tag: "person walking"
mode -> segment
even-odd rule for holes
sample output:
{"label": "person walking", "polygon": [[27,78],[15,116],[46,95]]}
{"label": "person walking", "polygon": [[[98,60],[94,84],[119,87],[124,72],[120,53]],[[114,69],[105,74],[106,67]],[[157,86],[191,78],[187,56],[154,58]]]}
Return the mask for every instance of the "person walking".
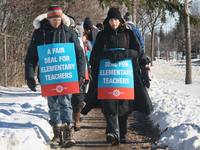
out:
{"label": "person walking", "polygon": [[[133,32],[137,37],[143,50],[145,50],[143,38],[140,31],[137,29],[132,21],[132,17],[130,13],[131,12],[127,12],[124,17],[124,18],[126,22],[124,23],[130,25],[131,29]],[[141,67],[142,77],[143,82],[148,89],[150,86],[150,81],[152,80],[150,80],[148,72],[149,72],[149,68],[144,66],[139,66]]]}
{"label": "person walking", "polygon": [[84,29],[84,35],[87,36],[87,40],[91,41],[95,41],[96,39],[96,37],[99,31],[97,28],[98,27],[93,26],[92,21],[91,22],[90,17],[86,17],[83,25]]}
{"label": "person walking", "polygon": [[[24,62],[25,64],[25,77],[28,86],[32,91],[36,92],[36,83],[34,77],[35,70],[38,60],[37,46],[55,43],[74,43],[76,56],[77,65],[78,71],[79,85],[81,85],[84,77],[85,77],[85,60],[83,50],[80,45],[78,38],[76,34],[72,28],[68,27],[70,24],[69,18],[62,13],[62,7],[54,5],[49,7],[47,13],[40,15],[34,20],[33,24],[36,29],[33,34],[31,42],[28,48],[27,54]],[[72,115],[72,107],[71,102],[72,94],[66,94],[68,95],[49,96],[47,98],[49,110],[49,114],[50,118],[49,122],[53,129],[54,137],[48,142],[52,146],[58,146],[63,143],[62,147],[71,147],[76,144],[72,137],[72,126],[73,122]],[[39,79],[39,73],[38,76]]]}
{"label": "person walking", "polygon": [[124,15],[125,23],[131,26],[131,31],[132,29],[133,33],[135,33],[138,39],[143,50],[145,50],[144,47],[145,43],[144,45],[144,41],[140,31],[137,29],[132,21],[132,17],[130,13],[131,12],[126,12],[125,17]]}
{"label": "person walking", "polygon": [[[134,100],[116,99],[102,99],[102,111],[106,120],[106,140],[113,146],[118,145],[121,143],[126,143],[126,138],[125,136],[127,132],[127,121],[128,117],[132,112],[137,110],[148,115],[153,110],[151,101],[149,97],[148,93],[142,81],[140,71],[140,66],[144,66],[149,67],[148,63],[150,63],[141,47],[137,38],[135,34],[130,30],[126,28],[125,23],[121,17],[120,11],[116,8],[110,8],[107,14],[107,17],[104,21],[104,30],[100,31],[97,36],[91,53],[90,62],[92,71],[92,75],[93,81],[90,83],[89,90],[86,96],[86,100],[87,102],[81,113],[85,115],[92,109],[97,101],[99,101],[97,97],[98,74],[100,61],[104,59],[109,59],[111,63],[115,63],[119,61],[123,60],[127,58],[131,58],[132,63],[133,67],[134,77],[134,88],[135,98]],[[123,48],[126,50],[110,50],[113,48]],[[109,49],[105,52],[104,49]]]}
{"label": "person walking", "polygon": [[[81,130],[80,117],[81,111],[82,109],[85,105],[84,98],[85,100],[84,88],[85,80],[87,79],[84,79],[84,81],[79,82],[84,84],[80,85],[79,84],[80,93],[73,94],[72,97],[71,101],[73,110],[72,117],[72,118],[74,121],[74,129],[75,131],[79,131]],[[79,38],[79,34],[77,28],[76,30],[76,25],[75,20],[72,16],[68,16],[70,20],[70,28],[71,26]],[[85,48],[83,45],[83,52],[85,57],[86,63],[88,62],[87,59],[87,57],[85,53]],[[91,45],[89,42],[90,46],[91,48]],[[81,38],[82,40],[82,37]],[[86,74],[86,71],[85,72]],[[86,75],[85,76],[86,78]]]}

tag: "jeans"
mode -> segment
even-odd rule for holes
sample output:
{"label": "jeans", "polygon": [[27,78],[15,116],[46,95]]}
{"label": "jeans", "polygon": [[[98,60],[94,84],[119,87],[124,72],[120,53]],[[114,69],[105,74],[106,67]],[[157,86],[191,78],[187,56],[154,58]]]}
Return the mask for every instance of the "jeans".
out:
{"label": "jeans", "polygon": [[68,124],[73,123],[72,114],[73,110],[72,109],[71,100],[72,94],[67,94],[69,95],[65,95],[53,96],[47,97],[49,110],[50,119],[49,123],[51,124],[49,125],[56,126],[58,124],[62,123],[66,123]]}

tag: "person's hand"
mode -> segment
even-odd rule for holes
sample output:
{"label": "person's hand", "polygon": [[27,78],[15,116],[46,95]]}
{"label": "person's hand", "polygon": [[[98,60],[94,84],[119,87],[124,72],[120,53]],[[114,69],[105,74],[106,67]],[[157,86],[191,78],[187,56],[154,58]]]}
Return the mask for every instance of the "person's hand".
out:
{"label": "person's hand", "polygon": [[79,77],[79,87],[82,86],[84,79],[84,77],[80,76]]}
{"label": "person's hand", "polygon": [[30,89],[35,92],[36,92],[36,88],[35,90],[36,84],[35,79],[31,77],[30,77],[28,78],[27,79],[27,84]]}
{"label": "person's hand", "polygon": [[144,66],[146,67],[141,67],[142,73],[142,79],[144,84],[148,89],[150,86],[150,81],[151,81],[148,74],[148,71],[150,71],[150,66],[148,65]]}
{"label": "person's hand", "polygon": [[80,93],[83,93],[83,88],[82,88],[84,80],[84,77],[80,76],[79,77],[79,85]]}
{"label": "person's hand", "polygon": [[117,52],[112,50],[110,50],[110,55],[109,60],[111,63],[115,63],[120,60],[119,59],[117,56]]}
{"label": "person's hand", "polygon": [[149,65],[144,66],[147,68],[150,68],[147,70],[151,72],[151,69]]}

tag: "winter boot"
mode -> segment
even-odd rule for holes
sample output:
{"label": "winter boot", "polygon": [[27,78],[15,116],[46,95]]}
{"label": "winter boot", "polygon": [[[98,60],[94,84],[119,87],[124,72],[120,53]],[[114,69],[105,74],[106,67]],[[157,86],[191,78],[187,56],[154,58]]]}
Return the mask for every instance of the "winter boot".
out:
{"label": "winter boot", "polygon": [[106,140],[109,144],[110,142],[112,146],[116,146],[119,145],[119,141],[118,140],[115,136],[114,134],[110,133],[109,132],[106,136]]}
{"label": "winter boot", "polygon": [[76,142],[72,139],[72,126],[70,123],[69,125],[66,123],[64,123],[63,126],[62,131],[63,129],[63,147],[65,148],[69,148],[73,146],[75,146]]}
{"label": "winter boot", "polygon": [[53,130],[54,136],[50,142],[49,140],[49,145],[53,147],[55,146],[59,146],[62,141],[61,128],[61,124],[57,124],[56,126],[52,126]]}
{"label": "winter boot", "polygon": [[74,130],[77,131],[81,130],[80,119],[81,110],[80,110],[76,112],[73,112],[72,119],[73,117],[74,123]]}

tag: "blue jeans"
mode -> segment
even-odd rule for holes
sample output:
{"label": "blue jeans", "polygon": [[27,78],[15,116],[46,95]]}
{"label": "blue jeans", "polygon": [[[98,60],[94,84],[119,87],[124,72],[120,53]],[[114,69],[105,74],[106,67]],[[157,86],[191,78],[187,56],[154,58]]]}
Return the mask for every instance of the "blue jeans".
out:
{"label": "blue jeans", "polygon": [[64,123],[69,123],[67,124],[73,123],[72,114],[73,110],[72,109],[71,100],[72,94],[67,94],[69,95],[65,95],[53,96],[47,97],[49,110],[50,119],[49,123],[51,124],[49,125],[56,126],[57,124]]}

